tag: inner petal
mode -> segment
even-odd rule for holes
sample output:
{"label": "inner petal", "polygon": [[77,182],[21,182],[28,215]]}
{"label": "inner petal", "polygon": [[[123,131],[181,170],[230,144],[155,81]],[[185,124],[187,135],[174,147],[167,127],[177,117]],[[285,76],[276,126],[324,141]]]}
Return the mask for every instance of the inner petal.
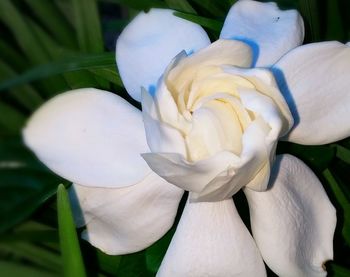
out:
{"label": "inner petal", "polygon": [[225,73],[221,71],[213,75],[202,76],[196,75],[190,89],[187,104],[187,108],[191,109],[195,101],[218,92],[222,93],[226,93],[235,96],[239,96],[237,89],[238,86],[241,86],[249,88],[254,89],[254,86],[247,80],[242,77],[235,75]]}
{"label": "inner petal", "polygon": [[243,131],[238,116],[227,102],[217,99],[203,104],[201,108],[193,112],[192,119],[192,129],[186,138],[186,141],[189,152],[190,159],[193,161],[202,159],[223,150],[227,150],[239,155],[242,148],[242,133]]}

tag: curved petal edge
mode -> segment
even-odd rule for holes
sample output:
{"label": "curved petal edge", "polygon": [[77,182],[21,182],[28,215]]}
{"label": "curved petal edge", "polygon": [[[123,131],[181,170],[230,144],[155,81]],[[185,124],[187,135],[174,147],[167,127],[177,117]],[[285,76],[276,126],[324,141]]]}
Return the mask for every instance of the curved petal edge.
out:
{"label": "curved petal edge", "polygon": [[91,188],[75,184],[71,188],[69,192],[75,221],[78,228],[86,225],[86,229],[82,234],[83,238],[102,251],[111,255],[118,255],[136,252],[144,249],[152,244],[163,236],[172,227],[177,211],[178,205],[183,194],[182,190],[168,183],[155,174],[151,173],[140,182],[132,186],[123,188]]}
{"label": "curved petal edge", "polygon": [[346,76],[350,76],[350,46],[339,42],[333,41],[329,42],[314,43],[302,46],[291,51],[287,54],[272,67],[276,78],[290,108],[295,120],[295,124],[292,130],[284,139],[296,143],[310,145],[316,145],[330,143],[350,136],[350,122],[348,119],[350,116],[350,95],[349,91],[350,83],[350,79]]}
{"label": "curved petal edge", "polygon": [[333,258],[333,239],[336,222],[336,212],[321,184],[312,171],[300,160],[290,155],[279,155],[276,160],[271,174],[270,189],[264,192],[256,192],[249,189],[244,190],[248,200],[250,210],[253,235],[265,262],[279,276],[296,276],[315,277],[326,276],[327,272],[324,269],[324,263]]}
{"label": "curved petal edge", "polygon": [[281,57],[290,50],[302,44],[304,37],[304,25],[303,20],[297,10],[288,10],[284,11],[279,9],[276,3],[271,2],[267,3],[262,3],[257,1],[245,0],[240,0],[233,5],[227,16],[219,38],[240,40],[251,46],[254,53],[254,66],[269,66],[275,63]]}
{"label": "curved petal edge", "polygon": [[266,276],[264,265],[259,252],[249,232],[246,228],[238,214],[232,199],[228,199],[223,201],[215,202],[187,203],[174,236],[163,260],[157,275],[158,277],[169,276],[190,276],[194,277],[209,276],[251,276],[262,277]]}
{"label": "curved petal edge", "polygon": [[38,109],[30,118],[23,132],[24,142],[38,157],[42,162],[57,174],[72,182],[94,187],[121,187],[135,184],[143,179],[151,171],[139,154],[149,150],[146,139],[141,112],[120,97],[109,92],[90,88],[85,88],[67,92],[54,97]]}
{"label": "curved petal edge", "polygon": [[149,91],[154,91],[157,85],[158,80],[172,59],[180,52],[184,50],[189,54],[209,45],[210,41],[209,37],[201,26],[181,18],[175,16],[173,10],[159,9],[152,9],[147,13],[141,12],[126,27],[118,38],[116,46],[116,56],[119,72],[125,87],[129,94],[137,101],[141,101],[141,87],[145,88]]}

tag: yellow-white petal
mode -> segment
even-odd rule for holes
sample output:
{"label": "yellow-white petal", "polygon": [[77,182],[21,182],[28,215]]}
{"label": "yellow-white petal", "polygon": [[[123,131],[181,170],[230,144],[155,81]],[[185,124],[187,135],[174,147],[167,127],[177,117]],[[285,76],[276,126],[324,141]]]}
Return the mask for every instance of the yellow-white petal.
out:
{"label": "yellow-white petal", "polygon": [[151,171],[140,155],[141,153],[149,151],[146,140],[141,112],[120,97],[109,92],[92,89],[78,89],[58,95],[46,103],[35,112],[29,120],[23,134],[25,143],[38,157],[42,162],[57,174],[75,183],[96,187],[121,187],[131,185],[140,181]]}
{"label": "yellow-white petal", "polygon": [[276,62],[279,58],[290,50],[302,44],[304,37],[304,26],[302,18],[296,10],[280,10],[276,3],[271,2],[267,3],[263,3],[249,0],[241,0],[233,5],[226,18],[220,37],[226,39],[235,39],[240,40],[250,45],[254,53],[254,65],[259,66],[269,66]]}
{"label": "yellow-white petal", "polygon": [[323,42],[305,45],[297,48],[287,54],[279,61],[274,66],[274,73],[279,82],[280,87],[289,105],[295,121],[295,126],[285,139],[289,141],[301,144],[312,145],[324,144],[345,138],[350,135],[350,95],[349,91],[350,83],[350,47],[347,45],[337,42]]}
{"label": "yellow-white petal", "polygon": [[142,12],[133,19],[122,32],[117,41],[116,50],[116,56],[118,68],[125,87],[130,95],[137,101],[141,101],[141,87],[145,87],[148,90],[155,90],[158,80],[161,76],[169,63],[178,53],[184,50],[188,53],[195,52],[204,47],[210,44],[210,40],[202,27],[196,24],[173,15],[174,11],[163,9],[152,9],[147,13]]}
{"label": "yellow-white petal", "polygon": [[133,186],[122,188],[92,188],[74,184],[70,190],[70,197],[72,204],[72,208],[76,223],[80,227],[86,225],[86,230],[83,232],[82,237],[107,254],[116,255],[131,253],[139,251],[146,248],[159,239],[169,230],[173,223],[177,212],[178,205],[184,191],[168,183],[155,174],[151,173],[141,181]]}
{"label": "yellow-white petal", "polygon": [[253,235],[265,262],[278,276],[291,277],[317,277],[326,276],[326,272],[323,268],[323,264],[333,257],[333,238],[336,222],[336,213],[325,192],[322,185],[312,171],[301,161],[290,155],[278,155],[271,174],[270,187],[266,192],[256,192],[249,189],[244,190],[248,200],[250,210]]}
{"label": "yellow-white petal", "polygon": [[159,277],[181,277],[185,276],[189,277],[218,276],[253,276],[255,277],[266,276],[264,265],[259,252],[252,237],[239,216],[232,199],[228,199],[223,201],[207,203],[206,202],[196,203],[187,203],[184,210],[178,226],[157,275]]}
{"label": "yellow-white petal", "polygon": [[[194,162],[188,162],[183,155],[172,153],[146,153],[142,155],[152,170],[169,182],[181,188],[192,192],[191,197],[191,201],[217,201],[229,198],[244,186],[251,186],[255,190],[263,190],[266,188],[269,176],[269,171],[264,169],[269,167],[269,153],[266,147],[266,138],[270,129],[264,121],[259,118],[248,126],[242,138],[243,142],[242,153],[238,156],[229,151],[222,151],[208,158]],[[274,147],[273,142],[269,147]]]}

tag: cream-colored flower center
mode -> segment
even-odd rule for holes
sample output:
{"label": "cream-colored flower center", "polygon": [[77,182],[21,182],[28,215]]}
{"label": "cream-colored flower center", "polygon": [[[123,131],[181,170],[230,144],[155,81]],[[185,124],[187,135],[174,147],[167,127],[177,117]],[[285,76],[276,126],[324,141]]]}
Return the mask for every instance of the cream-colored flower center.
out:
{"label": "cream-colored flower center", "polygon": [[[192,71],[188,69],[181,72],[175,70],[170,72],[166,80],[166,84],[176,104],[181,115],[186,123],[182,129],[187,148],[188,161],[197,161],[211,156],[220,151],[230,151],[239,156],[242,150],[242,135],[251,122],[255,120],[261,115],[252,109],[244,105],[243,98],[248,94],[252,93],[265,95],[259,88],[254,79],[247,76],[229,73],[224,71],[223,67],[210,65],[192,69]],[[264,127],[271,128],[268,124]]]}
{"label": "cream-colored flower center", "polygon": [[147,139],[152,153],[143,156],[154,171],[169,182],[191,192],[191,197],[197,201],[218,201],[230,197],[244,186],[257,190],[266,190],[270,168],[274,156],[278,138],[289,130],[293,123],[292,116],[271,72],[266,69],[250,69],[251,57],[250,48],[241,42],[220,40],[189,57],[184,53],[180,53],[171,63],[160,80],[154,98],[145,92],[142,103]]}

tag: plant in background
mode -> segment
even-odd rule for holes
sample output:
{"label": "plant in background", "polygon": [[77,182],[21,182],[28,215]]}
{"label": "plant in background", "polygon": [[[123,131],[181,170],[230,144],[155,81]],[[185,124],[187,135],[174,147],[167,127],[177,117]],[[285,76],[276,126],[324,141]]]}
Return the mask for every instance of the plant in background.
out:
{"label": "plant in background", "polygon": [[[121,98],[108,92],[91,89],[76,90],[59,95],[41,107],[30,119],[24,133],[25,142],[50,169],[74,183],[71,193],[77,225],[86,227],[82,237],[108,254],[126,254],[144,249],[163,236],[172,225],[184,190],[190,192],[183,214],[158,273],[159,276],[229,276],[238,274],[242,276],[266,276],[261,256],[270,268],[280,276],[326,276],[323,263],[332,257],[332,241],[336,221],[335,211],[318,179],[304,163],[290,155],[275,156],[277,141],[281,137],[288,141],[311,145],[327,143],[348,137],[350,130],[348,120],[350,101],[348,90],[349,80],[343,76],[350,73],[350,47],[337,42],[318,43],[301,46],[304,36],[304,23],[296,10],[281,11],[276,4],[241,0],[232,7],[225,21],[219,40],[211,44],[209,38],[200,26],[174,16],[172,11],[155,9],[138,15],[125,29],[118,40],[116,53],[119,72],[127,90],[134,99],[142,102],[142,113]],[[243,187],[249,203],[254,241],[236,211],[232,197]]]}

